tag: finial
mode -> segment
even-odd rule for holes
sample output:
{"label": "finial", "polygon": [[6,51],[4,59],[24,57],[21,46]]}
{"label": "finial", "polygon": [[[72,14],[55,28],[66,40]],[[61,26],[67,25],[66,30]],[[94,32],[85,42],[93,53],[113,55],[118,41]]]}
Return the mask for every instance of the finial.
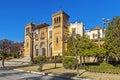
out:
{"label": "finial", "polygon": [[59,8],[61,12],[62,10],[62,4],[61,0],[59,0],[60,1],[60,5]]}

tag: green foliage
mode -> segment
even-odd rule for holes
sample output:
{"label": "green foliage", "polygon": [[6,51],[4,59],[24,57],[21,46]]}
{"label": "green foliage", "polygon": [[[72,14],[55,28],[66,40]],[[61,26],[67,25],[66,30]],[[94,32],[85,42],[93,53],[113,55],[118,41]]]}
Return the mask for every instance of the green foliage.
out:
{"label": "green foliage", "polygon": [[63,60],[63,67],[66,69],[76,69],[76,67],[77,63],[75,58],[71,57],[65,57]]}
{"label": "green foliage", "polygon": [[107,62],[103,62],[98,66],[89,66],[88,71],[98,72],[107,73],[120,73],[120,68],[112,65],[110,64],[105,63]]}
{"label": "green foliage", "polygon": [[80,43],[79,48],[79,55],[84,56],[95,56],[97,54],[93,51],[97,49],[94,49],[98,47],[99,46],[95,46],[97,45],[91,40],[84,36],[82,37],[81,38],[81,39],[79,43]]}
{"label": "green foliage", "polygon": [[98,46],[94,48],[92,48],[92,52],[94,53],[94,56],[99,57],[105,57],[106,51],[106,49],[102,47],[99,48]]}
{"label": "green foliage", "polygon": [[62,56],[56,56],[56,62],[55,60],[55,56],[50,56],[52,57],[46,57],[46,58],[45,62],[48,63],[53,63],[57,62],[58,63],[62,63]]}
{"label": "green foliage", "polygon": [[114,58],[116,57],[120,57],[120,17],[114,17],[113,19],[109,24],[106,30],[105,44],[105,47],[107,51],[107,55]]}
{"label": "green foliage", "polygon": [[45,57],[41,56],[38,56],[34,58],[34,62],[35,64],[39,64],[41,60],[43,63],[45,61]]}
{"label": "green foliage", "polygon": [[67,51],[65,53],[66,56],[74,56],[75,55],[74,51],[75,53],[74,48],[72,38],[73,37],[68,37],[67,42],[68,47],[67,45]]}
{"label": "green foliage", "polygon": [[[67,47],[67,51],[65,53],[66,56],[75,56],[75,49],[77,49],[77,54],[80,56],[94,56],[98,53],[95,53],[94,49],[95,50],[94,48],[96,48],[96,44],[91,40],[89,39],[85,36],[81,37],[80,35],[76,35],[76,37],[70,38],[72,37],[68,38],[67,44],[68,46]],[[97,45],[97,47],[98,47],[98,46]]]}
{"label": "green foliage", "polygon": [[19,57],[19,53],[15,52],[14,52],[10,54],[13,56],[11,57],[18,58]]}

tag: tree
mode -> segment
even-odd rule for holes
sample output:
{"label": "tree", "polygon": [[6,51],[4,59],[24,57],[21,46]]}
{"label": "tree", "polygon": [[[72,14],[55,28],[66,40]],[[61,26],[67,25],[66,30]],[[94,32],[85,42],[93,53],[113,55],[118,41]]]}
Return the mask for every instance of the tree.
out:
{"label": "tree", "polygon": [[102,59],[97,61],[103,61],[104,58],[106,54],[104,53],[106,53],[106,49],[103,47],[99,47],[97,44],[96,47],[92,48],[92,51],[95,58],[94,61],[97,59]]}
{"label": "tree", "polygon": [[86,57],[94,56],[95,55],[93,51],[93,49],[94,49],[96,45],[93,41],[89,39],[85,36],[81,36],[83,37],[79,37],[78,48],[78,54],[80,57],[80,64],[82,67],[82,56],[83,58],[84,64],[85,62],[85,57],[88,56]]}
{"label": "tree", "polygon": [[[89,39],[85,36],[80,37],[82,36],[79,35],[78,36],[77,34],[75,38],[77,39],[73,39],[72,37],[68,38],[67,45],[68,45],[67,50],[65,54],[65,55],[70,56],[75,56],[75,52],[74,54],[76,48],[77,53],[80,57],[80,65],[82,65],[82,56],[84,59],[84,63],[85,61],[85,56],[94,56],[95,55],[94,51],[93,51],[96,46],[96,45],[93,41]],[[75,44],[77,46],[75,47],[74,47]],[[74,45],[73,45],[73,44],[74,44]]]}
{"label": "tree", "polygon": [[109,22],[108,26],[106,30],[106,32],[105,36],[106,34],[105,39],[105,49],[107,50],[106,55],[106,60],[108,64],[109,59],[108,61],[109,57],[116,58],[116,57],[119,58],[120,56],[120,17],[114,17],[110,23]]}
{"label": "tree", "polygon": [[81,36],[77,34],[73,34],[69,37],[68,38],[67,43],[68,47],[67,45],[67,50],[65,54],[65,55],[70,56],[75,56],[76,58],[76,65],[77,73],[79,76],[79,72],[78,59],[78,45],[77,47],[79,40],[79,36]]}
{"label": "tree", "polygon": [[12,44],[11,47],[10,52],[11,50],[11,56],[12,54],[14,58],[18,58],[20,56],[19,52],[22,47],[24,46],[23,43],[24,42],[16,42]]}
{"label": "tree", "polygon": [[76,68],[77,66],[76,70],[77,68],[77,72],[79,75],[78,64],[78,56],[80,56],[80,65],[82,65],[82,56],[84,59],[84,63],[85,61],[85,56],[91,56],[92,54],[92,52],[91,52],[94,45],[94,44],[91,40],[84,36],[82,38],[80,35],[76,34],[77,35],[72,35],[68,38],[67,43],[68,47],[67,45],[67,50],[65,54],[65,55],[70,56],[75,56],[76,58],[77,64]]}
{"label": "tree", "polygon": [[0,53],[2,56],[2,67],[4,67],[4,61],[6,56],[9,52],[12,42],[12,41],[5,39],[1,40],[0,41]]}

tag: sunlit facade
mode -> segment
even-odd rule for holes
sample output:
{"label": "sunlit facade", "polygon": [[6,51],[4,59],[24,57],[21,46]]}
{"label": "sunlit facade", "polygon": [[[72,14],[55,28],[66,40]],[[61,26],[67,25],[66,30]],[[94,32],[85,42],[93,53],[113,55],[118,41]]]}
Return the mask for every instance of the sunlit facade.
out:
{"label": "sunlit facade", "polygon": [[67,14],[63,11],[60,11],[52,15],[52,25],[50,25],[46,23],[38,24],[39,25],[32,23],[30,23],[25,26],[25,41],[24,45],[25,51],[25,56],[30,56],[31,52],[32,54],[33,52],[34,56],[40,56],[38,55],[47,56],[56,56],[58,55],[63,56],[65,51],[67,47],[66,43],[65,42],[67,38],[69,32],[69,34],[75,34],[73,33],[80,34],[82,37],[84,34],[84,24],[81,22],[78,23],[78,22],[73,23],[69,24],[69,15]]}

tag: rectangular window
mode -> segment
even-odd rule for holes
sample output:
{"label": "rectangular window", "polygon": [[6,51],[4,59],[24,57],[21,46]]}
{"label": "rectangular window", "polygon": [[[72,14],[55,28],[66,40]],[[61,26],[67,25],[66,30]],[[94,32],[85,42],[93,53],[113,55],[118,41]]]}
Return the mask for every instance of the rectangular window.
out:
{"label": "rectangular window", "polygon": [[27,36],[30,32],[30,28],[26,28],[26,34]]}
{"label": "rectangular window", "polygon": [[76,34],[76,28],[72,28],[72,34]]}
{"label": "rectangular window", "polygon": [[35,41],[38,41],[38,34],[34,34],[34,37]]}
{"label": "rectangular window", "polygon": [[60,27],[60,25],[59,25],[55,26],[53,27],[56,28]]}
{"label": "rectangular window", "polygon": [[93,33],[93,39],[97,38],[98,35]]}
{"label": "rectangular window", "polygon": [[45,38],[44,32],[42,32],[41,35],[41,40],[44,40]]}

